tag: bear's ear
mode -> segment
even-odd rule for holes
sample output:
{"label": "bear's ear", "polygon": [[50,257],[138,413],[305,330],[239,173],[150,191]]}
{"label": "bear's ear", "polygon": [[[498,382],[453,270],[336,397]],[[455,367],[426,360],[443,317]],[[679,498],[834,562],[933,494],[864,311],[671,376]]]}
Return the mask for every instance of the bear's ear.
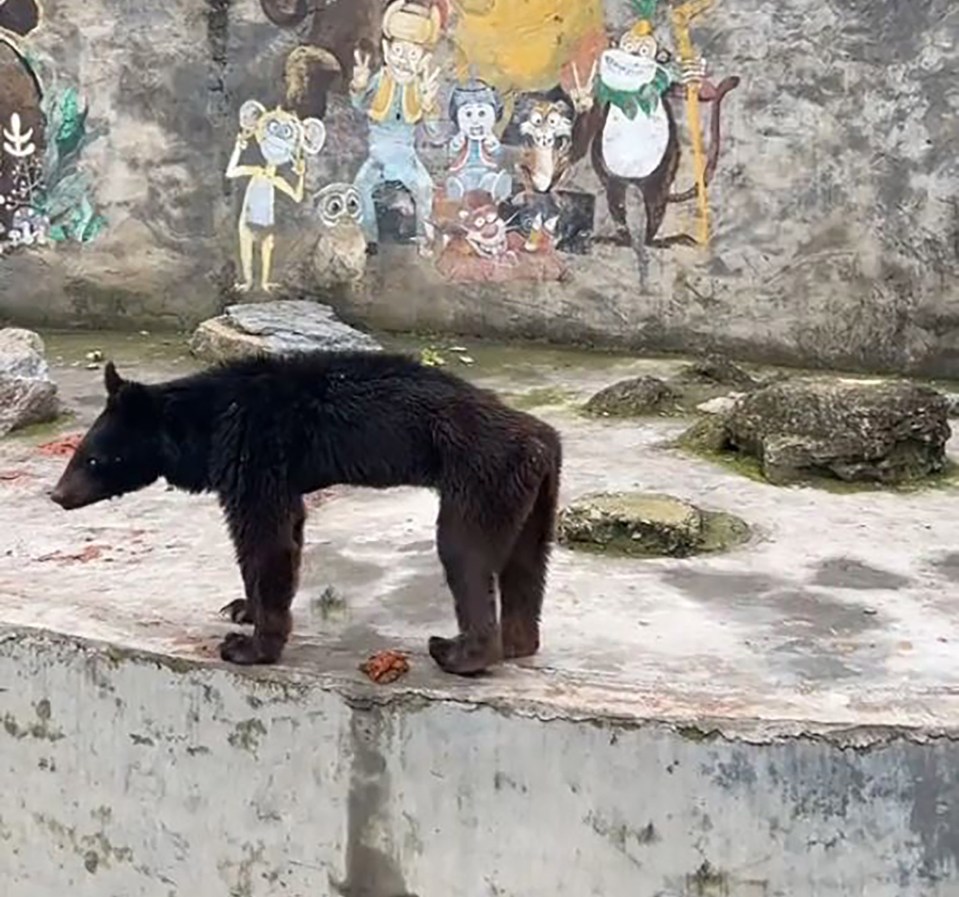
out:
{"label": "bear's ear", "polygon": [[105,386],[108,396],[112,397],[116,395],[124,383],[123,379],[119,375],[113,362],[109,361],[106,365],[104,371],[104,380]]}

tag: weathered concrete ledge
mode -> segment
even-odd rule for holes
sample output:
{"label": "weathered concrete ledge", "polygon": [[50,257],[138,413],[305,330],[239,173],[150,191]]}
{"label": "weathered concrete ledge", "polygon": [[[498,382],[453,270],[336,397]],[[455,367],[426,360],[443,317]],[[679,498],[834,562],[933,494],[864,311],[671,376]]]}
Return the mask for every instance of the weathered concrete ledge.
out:
{"label": "weathered concrete ledge", "polygon": [[278,668],[248,674],[209,664],[20,628],[0,629],[0,794],[0,839],[7,857],[0,875],[7,893],[39,897],[68,887],[77,895],[229,894],[452,895],[700,895],[945,895],[955,893],[959,827],[959,729],[849,728],[754,721],[744,728],[728,720],[662,721],[599,714],[516,697],[498,702],[454,681],[440,690],[417,685],[375,688],[345,673],[315,675]]}

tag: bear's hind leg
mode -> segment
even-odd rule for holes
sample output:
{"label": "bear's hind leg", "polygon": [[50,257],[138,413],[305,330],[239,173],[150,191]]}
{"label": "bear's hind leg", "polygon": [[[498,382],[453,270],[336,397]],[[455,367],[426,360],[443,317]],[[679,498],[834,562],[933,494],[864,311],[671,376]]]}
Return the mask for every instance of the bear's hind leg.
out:
{"label": "bear's hind leg", "polygon": [[540,648],[540,621],[548,564],[554,537],[561,463],[561,447],[557,438],[552,441],[550,456],[533,504],[506,561],[499,574],[499,586],[501,609],[501,628],[504,657],[510,660],[535,655]]}
{"label": "bear's hind leg", "polygon": [[454,503],[444,498],[441,503],[437,532],[437,548],[454,601],[460,634],[452,639],[434,636],[429,639],[429,653],[441,669],[451,674],[470,675],[481,672],[502,659],[502,647],[497,619],[494,580],[494,548],[487,535],[477,526],[468,522]]}
{"label": "bear's hind leg", "polygon": [[261,526],[234,529],[234,538],[248,596],[242,610],[254,618],[254,634],[230,633],[219,648],[222,660],[244,665],[275,663],[279,660],[292,627],[290,607],[298,585],[305,519],[305,509],[300,499],[279,525],[265,529]]}

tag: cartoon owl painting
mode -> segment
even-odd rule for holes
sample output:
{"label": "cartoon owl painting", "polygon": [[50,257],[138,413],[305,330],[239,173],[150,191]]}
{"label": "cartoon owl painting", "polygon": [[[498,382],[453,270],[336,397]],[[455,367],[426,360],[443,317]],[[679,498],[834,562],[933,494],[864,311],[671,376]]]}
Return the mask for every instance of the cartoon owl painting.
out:
{"label": "cartoon owl painting", "polygon": [[360,196],[356,188],[347,183],[334,183],[326,186],[318,193],[314,202],[315,216],[323,228],[314,248],[312,261],[314,276],[321,282],[340,284],[360,280],[365,272],[366,260],[366,242],[361,225],[362,209]]}

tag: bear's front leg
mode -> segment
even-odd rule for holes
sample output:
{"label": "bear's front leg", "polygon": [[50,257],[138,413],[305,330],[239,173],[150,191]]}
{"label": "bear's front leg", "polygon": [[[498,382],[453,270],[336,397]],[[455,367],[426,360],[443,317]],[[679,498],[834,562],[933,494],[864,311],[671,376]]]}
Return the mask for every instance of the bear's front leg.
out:
{"label": "bear's front leg", "polygon": [[242,665],[269,664],[279,661],[292,627],[290,607],[297,588],[302,549],[305,511],[301,503],[283,524],[266,535],[259,527],[250,531],[240,530],[234,538],[248,596],[246,601],[239,599],[226,607],[233,609],[235,622],[243,622],[237,616],[253,618],[254,634],[230,633],[219,646],[222,660]]}

